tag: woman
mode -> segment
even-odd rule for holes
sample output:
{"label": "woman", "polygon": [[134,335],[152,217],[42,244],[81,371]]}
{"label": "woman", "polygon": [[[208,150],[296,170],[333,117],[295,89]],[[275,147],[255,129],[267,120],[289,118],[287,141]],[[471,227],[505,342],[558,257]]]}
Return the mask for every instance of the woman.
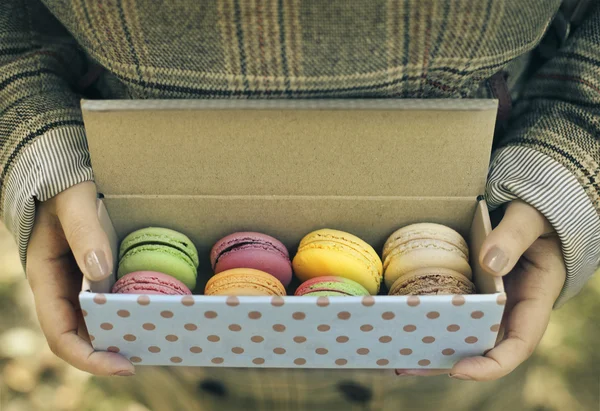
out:
{"label": "woman", "polygon": [[[75,367],[99,375],[133,375],[134,366],[118,354],[92,351],[76,309],[80,272],[93,281],[111,274],[107,240],[95,216],[95,190],[79,105],[80,95],[103,98],[455,98],[494,97],[500,99],[499,124],[486,195],[490,208],[505,207],[504,217],[485,243],[483,263],[492,274],[506,277],[509,297],[503,341],[483,357],[464,359],[449,372],[454,379],[493,380],[510,373],[532,353],[547,327],[551,311],[578,293],[598,265],[600,254],[600,12],[597,2],[548,0],[441,0],[400,2],[392,0],[314,2],[299,0],[245,0],[154,2],[139,0],[90,1],[2,0],[0,14],[0,215],[17,239],[36,304],[40,323],[52,350]],[[204,407],[233,408],[346,408],[397,409],[403,402],[397,392],[398,380],[376,372],[236,370],[214,369],[206,380],[202,369],[178,370],[178,380],[200,385]],[[397,374],[412,375],[438,373],[434,371],[399,370]],[[479,388],[471,401],[486,392]]]}

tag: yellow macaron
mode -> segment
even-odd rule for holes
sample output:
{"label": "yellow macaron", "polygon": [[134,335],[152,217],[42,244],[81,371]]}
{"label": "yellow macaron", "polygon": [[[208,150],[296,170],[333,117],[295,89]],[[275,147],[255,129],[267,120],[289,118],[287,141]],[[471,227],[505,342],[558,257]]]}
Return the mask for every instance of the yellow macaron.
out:
{"label": "yellow macaron", "polygon": [[302,282],[316,277],[327,276],[338,276],[350,279],[360,284],[368,290],[370,294],[374,295],[378,293],[383,274],[383,265],[381,259],[373,248],[360,238],[346,232],[330,229],[320,229],[305,236],[300,243],[297,253],[292,262],[294,273]]}

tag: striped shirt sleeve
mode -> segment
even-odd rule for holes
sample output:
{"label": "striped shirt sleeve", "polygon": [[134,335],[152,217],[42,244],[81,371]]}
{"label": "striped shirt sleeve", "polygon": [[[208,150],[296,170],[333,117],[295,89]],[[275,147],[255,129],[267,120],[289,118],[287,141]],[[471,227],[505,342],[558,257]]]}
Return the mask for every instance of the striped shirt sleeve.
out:
{"label": "striped shirt sleeve", "polygon": [[35,200],[45,201],[72,186],[85,181],[92,181],[93,177],[88,150],[83,128],[70,126],[54,129],[38,137],[21,153],[14,163],[3,185],[3,197],[5,224],[16,238],[20,259],[25,268],[28,242],[33,228],[36,207]]}
{"label": "striped shirt sleeve", "polygon": [[34,221],[36,200],[44,201],[73,185],[93,178],[87,148],[78,95],[74,84],[86,70],[86,59],[76,42],[40,1],[20,0],[1,0],[0,5],[0,216],[17,240],[21,261],[25,267],[27,246]]}
{"label": "striped shirt sleeve", "polygon": [[553,226],[561,241],[563,256],[567,271],[566,281],[555,305],[556,309],[578,293],[593,274],[600,263],[600,217],[580,183],[570,171],[550,157],[532,148],[516,146],[508,146],[497,151],[491,163],[486,192],[486,199],[490,208],[494,209],[505,203],[518,198],[533,206],[544,215]]}

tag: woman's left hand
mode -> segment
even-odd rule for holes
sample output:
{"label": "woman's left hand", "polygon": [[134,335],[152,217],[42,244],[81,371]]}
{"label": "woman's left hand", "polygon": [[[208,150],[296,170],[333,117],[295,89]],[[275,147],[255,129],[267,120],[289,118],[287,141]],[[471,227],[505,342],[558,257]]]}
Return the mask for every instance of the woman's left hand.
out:
{"label": "woman's left hand", "polygon": [[507,301],[500,331],[502,338],[497,345],[483,356],[465,358],[456,363],[451,370],[444,369],[422,370],[412,369],[396,370],[397,375],[408,375],[427,376],[446,374],[456,379],[482,381],[495,380],[507,375],[529,358],[539,343],[548,325],[553,306],[563,286],[566,276],[566,270],[562,255],[560,240],[545,217],[537,210],[524,202],[516,200],[509,204],[501,221],[488,237],[483,245],[481,262],[483,267],[493,275],[503,276],[507,295]]}

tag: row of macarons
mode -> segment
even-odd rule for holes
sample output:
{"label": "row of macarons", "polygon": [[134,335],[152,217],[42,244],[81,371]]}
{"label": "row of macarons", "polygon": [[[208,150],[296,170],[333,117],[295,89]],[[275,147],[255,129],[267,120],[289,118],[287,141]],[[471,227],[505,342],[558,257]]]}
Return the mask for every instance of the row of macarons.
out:
{"label": "row of macarons", "polygon": [[[432,223],[418,223],[403,227],[391,234],[384,245],[381,258],[372,246],[357,236],[340,230],[322,229],[311,232],[302,239],[292,260],[284,243],[269,235],[255,232],[239,232],[228,235],[215,243],[210,252],[210,262],[214,274],[206,284],[203,295],[260,296],[285,295],[294,275],[301,283],[294,294],[315,296],[374,295],[379,294],[383,282],[389,295],[470,294],[475,292],[469,260],[469,249],[466,241],[458,232],[446,226]],[[191,294],[196,285],[199,257],[195,245],[185,234],[165,228],[149,227],[131,233],[122,240],[119,251],[118,279],[113,288],[113,293],[140,294]]]}

